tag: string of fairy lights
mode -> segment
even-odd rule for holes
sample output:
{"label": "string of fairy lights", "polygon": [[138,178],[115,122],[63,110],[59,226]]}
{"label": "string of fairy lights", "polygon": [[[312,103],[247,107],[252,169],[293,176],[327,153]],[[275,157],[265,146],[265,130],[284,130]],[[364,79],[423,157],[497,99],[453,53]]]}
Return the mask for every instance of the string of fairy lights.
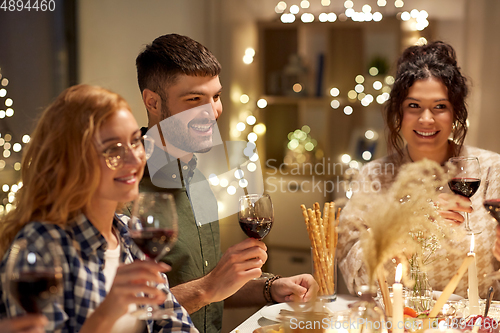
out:
{"label": "string of fairy lights", "polygon": [[0,174],[2,175],[0,183],[0,217],[12,208],[15,194],[23,184],[20,180],[21,160],[21,156],[23,148],[30,140],[30,136],[26,134],[18,136],[11,132],[6,124],[15,114],[14,107],[14,100],[9,95],[8,88],[9,82],[8,78],[4,77],[0,68]]}
{"label": "string of fairy lights", "polygon": [[[383,11],[389,11],[389,4],[387,0],[377,0],[376,5],[372,9],[372,6],[364,1],[347,0],[343,2],[343,10],[338,9],[338,4],[343,1],[321,0],[316,1],[304,0],[295,1],[289,0],[288,3],[285,1],[279,1],[275,7],[275,11],[280,17],[281,22],[286,23],[293,23],[299,18],[304,23],[309,23],[317,21],[322,22],[332,22],[339,21],[343,22],[350,20],[357,22],[379,22],[383,20],[384,16]],[[390,1],[397,12],[397,17],[403,21],[410,21],[410,29],[414,31],[423,31],[429,24],[428,19],[428,13],[424,10],[413,9],[410,11],[403,11],[405,5],[403,0]],[[337,9],[337,14],[334,10]],[[356,8],[360,9],[358,12]]]}

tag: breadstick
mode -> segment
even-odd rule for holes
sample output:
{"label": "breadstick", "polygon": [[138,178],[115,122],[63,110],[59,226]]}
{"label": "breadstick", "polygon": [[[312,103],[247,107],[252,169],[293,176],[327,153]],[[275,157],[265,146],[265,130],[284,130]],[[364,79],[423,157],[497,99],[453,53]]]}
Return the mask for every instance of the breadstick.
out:
{"label": "breadstick", "polygon": [[318,224],[316,218],[316,214],[311,209],[307,209],[308,214],[312,233],[313,235],[313,253],[318,263],[318,283],[322,289],[322,290],[326,290],[325,276],[324,265],[324,259],[321,252],[321,247],[320,242],[321,236],[320,236]]}
{"label": "breadstick", "polygon": [[[328,239],[329,237],[329,241],[328,248],[330,249],[330,253],[331,255],[333,249],[333,254],[335,251],[336,246],[335,239],[336,228],[335,217],[335,204],[332,202],[325,204],[325,215],[328,211],[329,218],[328,216],[328,219],[330,223],[329,234]],[[328,204],[328,208],[327,210],[327,206]]]}
{"label": "breadstick", "polygon": [[338,233],[337,229],[339,225],[339,221],[341,210],[341,208],[338,208],[337,213],[337,215],[335,221],[335,227],[334,246],[336,249],[338,242]]}
{"label": "breadstick", "polygon": [[335,285],[334,274],[336,274],[335,269],[335,260],[337,240],[337,224],[335,218],[335,206],[334,202],[330,202],[328,206],[328,212],[330,224],[329,235],[329,257],[332,262],[331,267],[331,273],[332,281],[331,283],[332,293],[335,289]]}
{"label": "breadstick", "polygon": [[316,219],[318,222],[321,218],[321,214],[320,207],[318,202],[315,202],[313,205],[313,209],[316,215]]}
{"label": "breadstick", "polygon": [[329,203],[325,202],[324,206],[323,215],[323,219],[325,238],[325,246],[328,252],[331,247],[331,239],[330,235],[331,231],[331,222],[329,214]]}
{"label": "breadstick", "polygon": [[309,237],[311,242],[312,242],[311,233],[309,224],[309,220],[306,207],[302,204],[301,206],[302,212],[306,226]]}
{"label": "breadstick", "polygon": [[[332,226],[332,246],[332,250],[330,255],[333,261],[336,257],[336,250],[338,243],[338,230],[339,220],[341,209],[342,208],[338,208],[336,217],[335,217],[334,221],[335,221],[333,225]],[[333,213],[334,216],[335,212],[335,206],[333,202],[332,203],[330,209]],[[333,215],[332,217],[332,223],[333,221]]]}
{"label": "breadstick", "polygon": [[320,236],[321,247],[323,250],[326,246],[325,235],[323,219],[321,215],[321,213],[320,206],[318,202],[315,202],[314,205],[314,209],[316,217],[316,220],[319,228]]}
{"label": "breadstick", "polygon": [[[305,206],[305,205],[302,204],[301,207],[303,215],[307,230],[311,245],[311,247],[313,254],[313,261],[315,256],[314,251],[315,253],[314,243],[313,230],[312,232],[311,224],[309,219],[307,210]],[[315,272],[317,272],[317,270],[315,267]],[[316,265],[316,262],[314,262],[314,265]]]}
{"label": "breadstick", "polygon": [[334,277],[333,274],[333,265],[330,254],[331,240],[330,234],[331,226],[331,221],[329,218],[329,204],[327,201],[324,205],[323,216],[323,221],[322,226],[323,224],[324,246],[324,250],[323,255],[325,258],[325,264],[326,266],[324,270],[327,274],[326,279],[328,291],[328,294],[333,294]]}

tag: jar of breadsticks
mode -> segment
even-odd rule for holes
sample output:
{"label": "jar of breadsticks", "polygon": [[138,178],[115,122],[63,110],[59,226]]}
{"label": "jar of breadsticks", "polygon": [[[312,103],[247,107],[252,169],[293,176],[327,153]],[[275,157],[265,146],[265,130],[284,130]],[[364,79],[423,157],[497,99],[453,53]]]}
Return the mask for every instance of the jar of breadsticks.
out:
{"label": "jar of breadsticks", "polygon": [[336,250],[338,239],[338,234],[337,229],[339,221],[340,209],[336,209],[334,202],[325,202],[322,213],[320,205],[317,201],[312,208],[308,208],[304,205],[301,205],[302,212],[311,244],[311,253],[313,265],[313,274],[319,286],[318,297],[325,301],[334,301],[337,297],[337,273]]}

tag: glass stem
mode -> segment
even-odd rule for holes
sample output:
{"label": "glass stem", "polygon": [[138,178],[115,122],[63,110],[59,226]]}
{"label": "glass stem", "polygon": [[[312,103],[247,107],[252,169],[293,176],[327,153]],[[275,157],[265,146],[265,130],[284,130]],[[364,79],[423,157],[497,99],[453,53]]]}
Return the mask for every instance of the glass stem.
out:
{"label": "glass stem", "polygon": [[465,213],[465,230],[469,232],[473,232],[472,231],[469,224],[469,213]]}

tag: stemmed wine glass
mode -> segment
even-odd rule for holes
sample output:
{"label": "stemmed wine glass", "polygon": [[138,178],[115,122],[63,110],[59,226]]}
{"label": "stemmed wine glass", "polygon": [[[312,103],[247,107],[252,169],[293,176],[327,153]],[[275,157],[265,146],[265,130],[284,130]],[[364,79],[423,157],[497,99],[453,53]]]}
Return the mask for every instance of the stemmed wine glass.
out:
{"label": "stemmed wine glass", "polygon": [[[239,198],[239,208],[238,215],[240,227],[248,237],[261,240],[267,236],[271,229],[274,221],[274,214],[273,205],[270,196],[267,194],[248,194]],[[263,279],[268,277],[269,273],[262,273],[261,277],[256,279]]]}
{"label": "stemmed wine glass", "polygon": [[[168,193],[156,192],[148,192],[146,193],[140,193],[138,197],[134,202],[132,210],[132,216],[128,223],[130,234],[132,239],[148,259],[158,261],[166,255],[172,248],[176,242],[178,233],[177,214],[173,195]],[[132,313],[140,319],[166,319],[175,314],[172,310],[162,309],[157,306],[149,305]]]}
{"label": "stemmed wine glass", "polygon": [[[462,156],[458,157],[453,157],[449,159],[449,162],[453,164],[456,168],[455,176],[450,180],[448,184],[451,190],[456,194],[471,198],[477,191],[480,185],[481,179],[480,181],[481,174],[479,162],[477,157],[465,157]],[[478,234],[482,231],[475,231],[470,228],[469,219],[469,214],[465,212],[465,229],[468,234]]]}
{"label": "stemmed wine glass", "polygon": [[41,314],[43,309],[60,297],[62,297],[62,268],[60,259],[55,249],[55,244],[50,242],[46,244],[43,255],[34,249],[33,244],[28,244],[27,239],[19,239],[14,241],[7,259],[6,270],[3,283],[5,292],[12,297],[18,305],[30,314]]}

